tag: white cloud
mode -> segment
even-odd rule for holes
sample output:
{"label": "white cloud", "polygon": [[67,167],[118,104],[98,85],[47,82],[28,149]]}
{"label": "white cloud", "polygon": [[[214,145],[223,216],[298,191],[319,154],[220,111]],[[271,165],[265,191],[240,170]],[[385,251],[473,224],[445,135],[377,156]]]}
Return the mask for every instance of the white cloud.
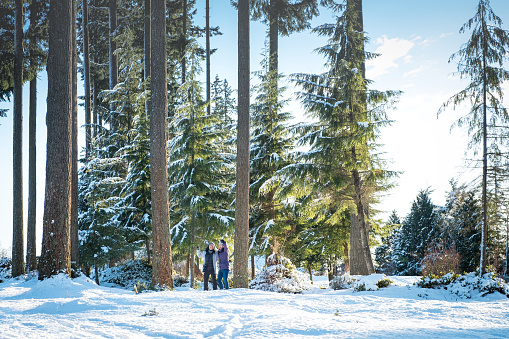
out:
{"label": "white cloud", "polygon": [[409,62],[412,57],[408,54],[415,44],[413,41],[397,38],[390,39],[384,36],[376,40],[376,44],[380,45],[375,52],[381,54],[380,56],[368,62],[367,77],[371,79],[374,79],[384,74],[389,73],[390,69],[399,67],[397,61]]}
{"label": "white cloud", "polygon": [[422,64],[421,66],[406,73],[404,75],[405,78],[409,76],[414,76],[419,73],[422,73],[424,71],[424,67]]}

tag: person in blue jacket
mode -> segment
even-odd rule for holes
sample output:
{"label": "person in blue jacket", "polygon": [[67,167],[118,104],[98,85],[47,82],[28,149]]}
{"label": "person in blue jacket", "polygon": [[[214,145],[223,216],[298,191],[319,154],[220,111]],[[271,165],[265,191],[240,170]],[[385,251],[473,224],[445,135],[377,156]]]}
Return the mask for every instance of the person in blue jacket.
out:
{"label": "person in blue jacket", "polygon": [[218,248],[219,271],[218,276],[218,283],[220,289],[229,289],[228,281],[229,267],[229,252],[228,247],[225,240],[221,239]]}

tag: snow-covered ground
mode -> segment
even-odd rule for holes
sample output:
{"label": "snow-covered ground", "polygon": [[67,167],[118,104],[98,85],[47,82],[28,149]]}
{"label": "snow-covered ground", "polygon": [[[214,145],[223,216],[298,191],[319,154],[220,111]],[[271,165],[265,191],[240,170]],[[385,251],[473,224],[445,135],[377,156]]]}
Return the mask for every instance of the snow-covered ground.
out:
{"label": "snow-covered ground", "polygon": [[83,276],[73,280],[60,276],[43,281],[32,279],[8,279],[0,284],[0,338],[249,338],[305,338],[309,337],[332,338],[509,338],[509,298],[497,292],[484,297],[476,296],[470,299],[462,299],[454,295],[450,291],[425,289],[415,286],[416,277],[390,277],[395,284],[377,291],[332,290],[324,289],[327,285],[326,277],[315,277],[314,287],[302,294],[288,294],[242,289],[233,289],[226,291],[205,291],[180,288],[174,291],[143,293],[139,294],[123,289],[99,286]]}

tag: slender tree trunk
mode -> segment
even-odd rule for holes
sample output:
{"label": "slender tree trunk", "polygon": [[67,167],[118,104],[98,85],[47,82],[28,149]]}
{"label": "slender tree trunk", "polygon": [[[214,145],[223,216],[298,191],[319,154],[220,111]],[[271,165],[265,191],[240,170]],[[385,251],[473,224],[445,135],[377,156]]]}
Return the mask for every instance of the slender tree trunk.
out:
{"label": "slender tree trunk", "polygon": [[150,242],[148,238],[147,240],[146,238],[145,243],[147,254],[147,259],[149,264],[151,264],[151,257],[150,246]]}
{"label": "slender tree trunk", "polygon": [[91,122],[91,101],[90,78],[90,67],[89,44],[88,14],[88,0],[83,0],[82,16],[83,28],[83,61],[84,83],[84,94],[85,124],[86,136],[85,157],[87,162],[90,158],[91,144],[92,133]]}
{"label": "slender tree trunk", "polygon": [[347,241],[346,240],[343,244],[345,259],[345,273],[348,272],[350,272],[350,267],[349,250],[349,245]]}
{"label": "slender tree trunk", "polygon": [[210,53],[210,11],[209,0],[206,0],[206,86],[207,114],[210,115],[211,113],[211,76]]}
{"label": "slender tree trunk", "polygon": [[481,244],[480,267],[481,274],[486,273],[487,255],[486,251],[487,247],[488,224],[487,211],[487,80],[486,69],[487,65],[486,56],[486,48],[484,45],[483,52],[483,58],[482,62],[483,72],[483,120],[482,124],[483,136],[483,166],[482,189],[482,221]]}
{"label": "slender tree trunk", "polygon": [[254,279],[255,277],[255,271],[256,273],[255,266],[255,256],[253,253],[251,256],[251,278]]}
{"label": "slender tree trunk", "polygon": [[151,53],[152,57],[151,72],[152,110],[150,118],[150,134],[151,188],[153,231],[153,265],[152,283],[156,285],[173,287],[171,247],[169,211],[168,186],[166,147],[167,135],[167,125],[166,120],[168,107],[167,102],[167,77],[166,54],[166,4],[165,0],[153,0],[151,8]]}
{"label": "slender tree trunk", "polygon": [[[114,53],[116,49],[116,44],[114,40],[114,36],[117,26],[117,0],[109,0],[109,89],[112,91],[118,82],[118,66],[117,57]],[[112,116],[110,120],[110,127],[112,131],[116,131],[117,127],[117,123]],[[111,105],[109,110],[114,111],[115,109],[114,105]]]}
{"label": "slender tree trunk", "polygon": [[[146,82],[150,78],[151,72],[151,66],[150,68],[151,62],[151,16],[150,18],[151,10],[151,0],[145,0],[144,5],[145,5],[144,10],[144,17],[145,15],[144,22],[144,75]],[[150,95],[145,103],[145,108],[147,118],[150,116]],[[150,90],[150,83],[146,83],[146,90]]]}
{"label": "slender tree trunk", "polygon": [[12,276],[16,277],[24,274],[24,238],[23,215],[23,165],[22,161],[23,157],[23,126],[22,98],[23,84],[23,0],[15,0],[15,43],[14,51],[15,55],[14,60],[14,93],[13,116],[13,232],[12,255]]}
{"label": "slender tree trunk", "polygon": [[70,232],[71,210],[71,200],[72,120],[72,96],[73,92],[72,61],[72,29],[73,7],[72,0],[50,1],[49,22],[49,49],[47,65],[48,81],[47,116],[46,184],[43,224],[43,237],[39,279],[43,279],[62,272],[70,274],[71,247]]}
{"label": "slender tree trunk", "polygon": [[72,164],[71,197],[71,264],[76,271],[78,269],[79,261],[79,237],[78,214],[78,132],[78,128],[77,117],[78,113],[77,94],[77,39],[76,32],[77,2],[73,0],[72,21],[72,81]]}
{"label": "slender tree trunk", "polygon": [[309,263],[307,263],[307,268],[311,283],[313,284],[313,278],[312,269],[312,265]]}
{"label": "slender tree trunk", "polygon": [[[27,243],[26,266],[29,271],[37,270],[36,247],[36,216],[37,208],[36,204],[37,200],[37,194],[36,185],[37,181],[36,170],[36,128],[37,106],[37,75],[34,75],[34,78],[30,81],[29,134],[29,168],[28,209],[27,232]],[[35,26],[38,21],[38,1],[34,0],[30,6],[30,25]],[[33,57],[31,57],[30,60],[31,68],[35,69],[37,65]],[[29,42],[34,45],[36,44],[35,38]]]}
{"label": "slender tree trunk", "polygon": [[29,190],[27,232],[27,254],[26,258],[27,268],[30,272],[37,268],[36,250],[36,209],[37,194],[36,185],[37,181],[36,170],[36,118],[37,114],[36,110],[37,92],[37,77],[35,76],[30,82],[30,98],[29,121]]}
{"label": "slender tree trunk", "polygon": [[187,41],[186,43],[187,37],[187,13],[188,9],[187,0],[183,0],[183,15],[182,19],[183,35],[182,54],[181,67],[182,74],[181,79],[181,83],[184,84],[186,80],[186,51]]}
{"label": "slender tree trunk", "polygon": [[91,81],[92,91],[92,98],[91,102],[92,106],[92,119],[94,127],[93,130],[93,135],[94,139],[97,135],[98,131],[98,124],[99,124],[97,108],[97,90],[96,79],[92,77]]}
{"label": "slender tree trunk", "polygon": [[235,256],[233,281],[236,288],[248,288],[249,232],[249,168],[250,120],[249,113],[250,99],[249,95],[250,87],[250,41],[249,37],[250,25],[250,9],[249,0],[239,0],[238,5],[238,119],[237,142],[236,185],[235,226]]}
{"label": "slender tree trunk", "polygon": [[279,16],[278,11],[277,0],[270,0],[269,21],[269,71],[278,74],[278,47],[279,25]]}

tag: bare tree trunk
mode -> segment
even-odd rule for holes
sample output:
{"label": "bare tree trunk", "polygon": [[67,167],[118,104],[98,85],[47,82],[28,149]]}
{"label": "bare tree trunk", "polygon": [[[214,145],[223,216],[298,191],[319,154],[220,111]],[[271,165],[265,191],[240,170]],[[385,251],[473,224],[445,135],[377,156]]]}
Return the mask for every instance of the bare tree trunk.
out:
{"label": "bare tree trunk", "polygon": [[487,80],[486,69],[487,65],[485,47],[483,50],[483,58],[482,62],[483,70],[483,119],[482,124],[483,136],[483,166],[482,189],[482,220],[481,243],[480,266],[480,270],[481,274],[486,273],[487,257],[486,248],[487,250],[488,220],[487,216],[488,212],[487,201],[487,152],[488,154],[487,147]]}
{"label": "bare tree trunk", "polygon": [[254,279],[255,277],[255,271],[256,273],[255,266],[255,256],[253,253],[251,256],[251,278]]}
{"label": "bare tree trunk", "polygon": [[[151,74],[151,16],[150,18],[151,10],[151,0],[145,0],[144,5],[144,14],[145,18],[144,19],[144,74],[145,80],[149,79]],[[150,115],[150,97],[145,101],[145,106],[146,116],[149,117]],[[150,90],[150,83],[148,83],[146,89],[146,90]]]}
{"label": "bare tree trunk", "polygon": [[211,113],[211,76],[210,53],[210,11],[209,0],[206,0],[206,90],[207,110],[207,114],[210,115]]}
{"label": "bare tree trunk", "polygon": [[250,87],[250,42],[249,38],[250,22],[250,9],[249,0],[239,0],[238,5],[238,120],[237,143],[236,186],[235,227],[235,256],[233,281],[236,288],[248,288],[249,280],[248,268],[249,248],[249,167],[250,120],[249,113],[250,99],[249,95]]}
{"label": "bare tree trunk", "polygon": [[78,214],[78,131],[78,126],[77,117],[78,113],[77,94],[77,43],[76,28],[77,22],[76,18],[77,14],[77,2],[73,0],[72,21],[72,71],[72,159],[71,200],[71,265],[76,270],[78,269],[79,261],[79,237]]}
{"label": "bare tree trunk", "polygon": [[83,0],[82,16],[83,28],[83,61],[84,83],[84,95],[85,123],[86,136],[85,156],[87,162],[90,158],[91,144],[92,133],[91,124],[91,101],[90,78],[90,67],[89,44],[88,14],[88,0]]}
{"label": "bare tree trunk", "polygon": [[278,48],[279,26],[279,17],[277,1],[275,0],[270,0],[269,19],[269,71],[272,72],[278,73]]}
{"label": "bare tree trunk", "polygon": [[12,276],[16,277],[24,274],[24,238],[23,215],[23,165],[22,161],[23,157],[23,121],[22,102],[23,80],[23,0],[15,0],[15,46],[14,51],[15,55],[14,60],[14,93],[13,116],[13,232],[12,255]]}
{"label": "bare tree trunk", "polygon": [[309,263],[307,263],[307,268],[309,275],[311,283],[313,284],[313,278],[312,269],[312,265]]}
{"label": "bare tree trunk", "polygon": [[73,7],[72,0],[50,1],[49,22],[49,49],[47,66],[48,80],[47,119],[46,182],[43,225],[43,237],[39,279],[43,279],[62,272],[70,274],[71,246],[70,234],[71,204],[71,199],[72,121],[72,29]]}
{"label": "bare tree trunk", "polygon": [[149,264],[151,264],[151,260],[150,247],[150,243],[149,239],[146,239],[145,243],[147,254],[147,259]]}
{"label": "bare tree trunk", "polygon": [[187,0],[183,0],[183,13],[182,22],[183,32],[182,30],[183,38],[182,52],[181,69],[182,73],[181,78],[181,83],[184,84],[186,80],[186,45],[187,27],[187,13],[188,9]]}
{"label": "bare tree trunk", "polygon": [[152,76],[151,83],[152,96],[151,100],[152,110],[150,118],[150,135],[151,187],[153,234],[153,268],[152,281],[153,285],[173,287],[170,229],[169,210],[166,146],[167,136],[167,77],[166,54],[166,24],[165,20],[166,6],[165,0],[152,0],[151,17],[152,21],[151,32],[151,53],[152,57],[151,72]]}
{"label": "bare tree trunk", "polygon": [[[117,0],[109,0],[109,89],[112,91],[118,82],[118,66],[117,57],[114,53],[116,49],[116,44],[114,40],[114,36],[117,26]],[[117,122],[111,117],[110,124],[110,129],[115,132],[117,128]],[[114,111],[115,107],[111,105],[109,110]]]}
{"label": "bare tree trunk", "polygon": [[[30,81],[29,134],[29,185],[27,232],[27,243],[26,266],[29,271],[37,270],[36,247],[36,216],[37,208],[36,204],[37,200],[37,192],[36,185],[37,181],[36,170],[36,128],[37,106],[37,75]],[[30,6],[30,25],[34,25],[38,20],[37,1],[34,0]],[[36,68],[35,60],[31,56],[30,63],[32,68]],[[35,38],[30,43],[35,45]]]}
{"label": "bare tree trunk", "polygon": [[346,240],[343,244],[345,259],[345,273],[350,272],[350,264],[349,249],[349,245],[347,241]]}

